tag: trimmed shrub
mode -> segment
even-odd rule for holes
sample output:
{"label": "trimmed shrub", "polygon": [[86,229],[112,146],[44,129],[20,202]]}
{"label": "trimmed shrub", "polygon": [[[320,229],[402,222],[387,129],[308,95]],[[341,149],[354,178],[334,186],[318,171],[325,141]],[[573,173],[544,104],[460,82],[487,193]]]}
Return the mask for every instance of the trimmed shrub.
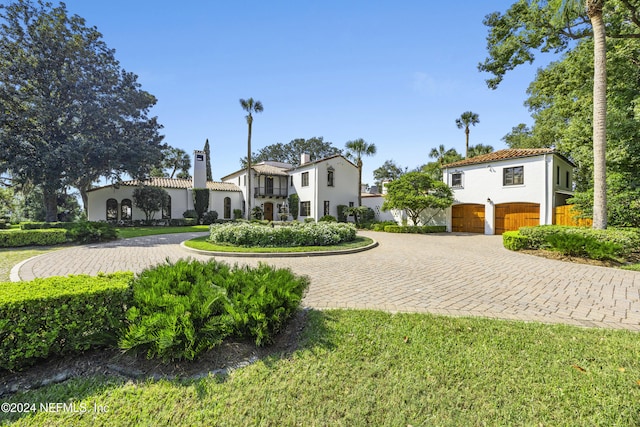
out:
{"label": "trimmed shrub", "polygon": [[99,222],[88,222],[84,222],[72,223],[72,225],[68,231],[67,236],[70,240],[82,243],[89,243],[113,240],[117,238],[117,231],[115,227],[109,223]]}
{"label": "trimmed shrub", "polygon": [[543,225],[545,226],[525,227],[519,229],[521,235],[529,237],[530,243],[530,247],[534,249],[543,248],[552,249],[548,236],[555,235],[577,234],[586,237],[591,237],[601,242],[609,242],[620,246],[620,253],[628,253],[640,250],[640,229],[636,228],[610,228],[603,230],[598,230],[587,227],[557,226],[555,225]]}
{"label": "trimmed shrub", "polygon": [[250,338],[259,346],[273,342],[273,336],[278,333],[299,307],[303,297],[309,285],[309,279],[304,276],[297,276],[288,269],[276,269],[261,262],[256,268],[235,266],[227,280],[225,287],[228,293],[228,301],[226,308],[233,325],[233,335],[240,338]]}
{"label": "trimmed shrub", "polygon": [[612,242],[600,241],[592,236],[587,236],[580,234],[564,233],[566,234],[551,234],[546,237],[546,243],[554,250],[560,252],[565,255],[572,256],[585,256],[594,259],[611,259],[615,260],[620,252],[621,246]]}
{"label": "trimmed shrub", "polygon": [[356,235],[356,229],[352,224],[336,223],[303,223],[293,222],[285,226],[264,226],[257,223],[235,222],[237,223],[218,224],[212,225],[210,229],[210,241],[219,244],[229,244],[240,246],[282,247],[301,246],[327,246],[355,240]]}
{"label": "trimmed shrub", "polygon": [[5,219],[0,219],[0,230],[3,229],[8,229],[9,227],[9,225]]}
{"label": "trimmed shrub", "polygon": [[197,213],[197,218],[201,219],[204,214],[208,209],[209,207],[210,191],[206,188],[194,188],[192,191],[193,201],[194,205],[194,209]]}
{"label": "trimmed shrub", "polygon": [[507,231],[502,234],[503,242],[503,246],[507,249],[514,251],[518,251],[520,250],[529,248],[529,239],[527,236],[523,236],[517,231]]}
{"label": "trimmed shrub", "polygon": [[446,226],[409,226],[389,225],[384,226],[384,232],[395,233],[423,234],[435,233],[439,233],[446,232],[447,230]]}
{"label": "trimmed shrub", "polygon": [[229,334],[230,328],[228,320],[224,315],[224,303],[226,299],[226,291],[220,284],[230,271],[227,265],[214,262],[202,263],[195,261],[180,260],[175,263],[170,263],[144,270],[133,284],[133,304],[126,314],[128,329],[119,342],[120,348],[146,353],[147,358],[161,358],[165,360],[183,359],[192,360],[204,351],[208,350],[221,342]]}
{"label": "trimmed shrub", "polygon": [[242,210],[240,209],[234,209],[233,212],[233,218],[234,220],[241,219],[242,217]]}
{"label": "trimmed shrub", "polygon": [[22,222],[20,225],[20,229],[24,230],[45,229],[57,228],[70,229],[76,224],[72,222]]}
{"label": "trimmed shrub", "polygon": [[337,220],[334,216],[330,215],[325,215],[319,219],[318,222],[337,222]]}
{"label": "trimmed shrub", "polygon": [[289,269],[278,269],[262,264],[255,268],[233,266],[213,260],[207,262],[181,260],[145,270],[133,284],[133,306],[127,311],[128,330],[120,341],[121,348],[136,351],[144,351],[148,358],[160,357],[166,360],[186,359],[191,361],[203,352],[213,347],[229,336],[253,339],[257,345],[268,343],[297,309],[309,284],[308,278],[295,276]]}
{"label": "trimmed shrub", "polygon": [[114,344],[123,325],[125,310],[130,303],[130,285],[134,274],[121,272],[107,275],[90,276],[84,275],[38,279],[28,282],[10,282],[0,284],[0,367],[9,370],[18,370],[33,364],[38,360],[54,355],[62,355],[84,351],[91,348]]}
{"label": "trimmed shrub", "polygon": [[209,225],[215,222],[218,218],[218,213],[215,211],[207,211],[202,217],[202,224],[207,225]]}
{"label": "trimmed shrub", "polygon": [[0,247],[10,247],[33,246],[31,245],[41,246],[54,245],[64,243],[67,241],[67,229],[42,229],[20,230],[0,230]]}
{"label": "trimmed shrub", "polygon": [[394,221],[383,221],[381,222],[373,223],[371,227],[372,231],[384,231],[385,227],[391,225],[389,226],[394,226],[398,224]]}
{"label": "trimmed shrub", "polygon": [[295,193],[289,195],[288,200],[289,211],[291,215],[294,220],[297,220],[299,215],[299,196]]}
{"label": "trimmed shrub", "polygon": [[183,217],[186,218],[198,219],[198,214],[195,210],[191,209],[192,210],[188,210],[183,213]]}
{"label": "trimmed shrub", "polygon": [[314,223],[316,222],[314,218],[308,217],[307,216],[304,220],[304,223]]}

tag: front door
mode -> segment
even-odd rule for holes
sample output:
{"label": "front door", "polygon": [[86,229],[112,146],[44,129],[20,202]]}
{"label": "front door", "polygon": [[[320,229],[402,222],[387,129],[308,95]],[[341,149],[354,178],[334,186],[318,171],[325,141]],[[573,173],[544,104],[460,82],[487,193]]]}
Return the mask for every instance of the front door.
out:
{"label": "front door", "polygon": [[266,220],[273,221],[273,203],[267,202],[269,203],[264,203],[264,219]]}

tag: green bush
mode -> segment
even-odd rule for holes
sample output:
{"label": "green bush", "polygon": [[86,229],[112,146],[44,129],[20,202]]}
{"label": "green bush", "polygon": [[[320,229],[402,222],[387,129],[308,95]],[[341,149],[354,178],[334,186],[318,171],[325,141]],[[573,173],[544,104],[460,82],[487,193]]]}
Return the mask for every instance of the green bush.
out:
{"label": "green bush", "polygon": [[349,208],[348,207],[347,205],[337,205],[337,220],[342,223],[347,222],[347,213],[344,211]]}
{"label": "green bush", "polygon": [[531,248],[536,249],[541,248],[552,249],[549,241],[548,236],[553,235],[569,235],[577,234],[586,237],[590,237],[602,242],[607,242],[619,245],[621,254],[626,254],[640,250],[640,229],[636,228],[610,228],[603,230],[598,230],[586,227],[558,226],[554,225],[543,225],[545,226],[525,227],[519,228],[520,234],[529,238]]}
{"label": "green bush", "polygon": [[131,301],[130,285],[133,277],[133,273],[116,273],[94,277],[83,275],[64,277],[53,277],[25,282],[0,283],[0,367],[9,370],[18,370],[33,364],[38,360],[54,355],[61,355],[83,351],[95,347],[115,344],[124,320],[125,308]]}
{"label": "green bush", "polygon": [[310,217],[306,217],[304,220],[304,223],[314,223],[316,222],[314,218]]}
{"label": "green bush", "polygon": [[503,244],[504,247],[510,250],[517,251],[529,248],[529,239],[527,236],[523,236],[517,231],[507,231],[502,234]]}
{"label": "green bush", "polygon": [[0,219],[0,230],[3,229],[8,229],[9,227],[9,225],[5,219]]}
{"label": "green bush", "polygon": [[387,225],[383,228],[385,232],[394,233],[401,233],[420,234],[437,233],[446,232],[447,229],[446,226],[407,226],[391,225]]}
{"label": "green bush", "polygon": [[121,348],[138,352],[145,352],[148,358],[161,358],[165,360],[183,359],[192,360],[200,354],[218,344],[229,334],[230,328],[228,320],[224,315],[224,303],[226,299],[226,291],[220,284],[229,273],[229,267],[215,262],[203,263],[192,261],[179,260],[174,264],[170,263],[144,270],[133,284],[133,305],[127,312],[128,329],[119,342]]}
{"label": "green bush", "polygon": [[219,244],[229,244],[240,246],[282,247],[313,246],[327,246],[355,240],[356,230],[352,224],[336,223],[303,223],[293,222],[280,226],[267,226],[257,223],[235,222],[234,223],[218,224],[212,225],[210,229],[210,241]]}
{"label": "green bush", "polygon": [[183,215],[184,218],[198,219],[198,214],[195,210],[191,209],[184,212]]}
{"label": "green bush", "polygon": [[334,216],[330,215],[325,215],[319,219],[318,222],[337,222],[337,220]]}
{"label": "green bush", "polygon": [[225,285],[228,293],[228,301],[226,309],[232,321],[234,337],[243,338],[249,338],[255,341],[256,345],[264,345],[272,342],[273,338],[282,328],[299,307],[305,292],[309,285],[309,279],[304,276],[296,276],[288,269],[277,269],[261,263],[257,268],[246,267],[234,267]]}
{"label": "green bush", "polygon": [[24,230],[45,229],[57,228],[70,229],[76,224],[72,222],[21,222],[20,225],[20,229]]}
{"label": "green bush", "polygon": [[389,226],[394,226],[398,224],[394,221],[383,221],[381,222],[373,223],[371,227],[372,231],[384,231],[385,227],[391,225]]}
{"label": "green bush", "polygon": [[174,264],[168,264],[145,270],[133,284],[133,305],[127,313],[129,328],[120,341],[121,348],[137,351],[144,351],[149,358],[158,357],[168,360],[183,359],[192,360],[204,351],[213,347],[229,336],[252,339],[259,345],[271,342],[273,337],[298,308],[309,283],[308,278],[295,276],[289,269],[277,269],[261,264],[256,268],[231,266],[214,260],[207,262],[179,260]]}
{"label": "green bush", "polygon": [[242,210],[240,209],[234,209],[233,212],[233,218],[234,220],[241,219],[242,217]]}
{"label": "green bush", "polygon": [[209,225],[215,222],[218,218],[218,213],[215,211],[207,211],[202,217],[202,223],[205,225]]}
{"label": "green bush", "polygon": [[611,259],[615,260],[620,252],[621,246],[611,242],[601,241],[592,236],[587,236],[580,234],[564,233],[566,234],[551,234],[546,236],[546,243],[554,250],[569,256],[585,256],[592,259]]}
{"label": "green bush", "polygon": [[72,241],[83,243],[89,243],[113,240],[117,238],[117,230],[113,225],[103,222],[84,222],[72,223],[71,227],[68,229],[67,236]]}
{"label": "green bush", "polygon": [[13,247],[30,246],[34,245],[39,246],[55,245],[67,242],[67,230],[63,229],[31,229],[29,230],[0,230],[0,247]]}

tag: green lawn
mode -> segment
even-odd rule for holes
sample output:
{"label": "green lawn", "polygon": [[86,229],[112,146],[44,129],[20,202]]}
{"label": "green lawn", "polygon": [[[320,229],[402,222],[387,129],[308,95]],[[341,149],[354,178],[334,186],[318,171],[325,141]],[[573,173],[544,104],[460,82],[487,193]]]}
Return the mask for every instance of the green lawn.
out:
{"label": "green lawn", "polygon": [[364,247],[373,243],[373,239],[361,236],[357,236],[354,241],[330,246],[311,246],[289,247],[242,247],[230,245],[220,245],[207,242],[208,236],[204,236],[192,239],[185,242],[185,246],[195,249],[218,252],[238,252],[261,253],[286,253],[305,252],[328,251],[343,250]]}
{"label": "green lawn", "polygon": [[14,265],[31,257],[55,250],[61,249],[60,245],[52,247],[40,247],[36,248],[32,247],[28,248],[4,248],[0,249],[0,282],[9,281],[10,277],[10,272]]}
{"label": "green lawn", "polygon": [[379,426],[473,426],[477,425],[552,426],[627,426],[640,424],[640,341],[637,333],[631,332],[473,318],[442,317],[423,314],[392,314],[370,311],[311,311],[300,348],[292,355],[277,355],[226,375],[197,380],[127,381],[122,379],[97,377],[92,379],[74,380],[5,398],[5,402],[34,403],[38,409],[41,402],[75,403],[78,408],[103,407],[104,413],[51,413],[0,415],[26,426],[75,425],[79,426],[172,425],[256,425],[273,426],[312,425]]}
{"label": "green lawn", "polygon": [[172,226],[162,227],[158,226],[138,227],[117,227],[118,237],[123,238],[128,238],[152,235],[176,233],[201,232],[205,232],[209,230],[209,225],[197,225],[193,226]]}

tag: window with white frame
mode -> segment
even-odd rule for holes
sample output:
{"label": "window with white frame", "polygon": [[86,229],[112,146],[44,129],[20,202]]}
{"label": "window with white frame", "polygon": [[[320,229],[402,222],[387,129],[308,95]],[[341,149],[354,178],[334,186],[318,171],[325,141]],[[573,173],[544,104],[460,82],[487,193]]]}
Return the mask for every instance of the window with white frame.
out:
{"label": "window with white frame", "polygon": [[310,201],[302,201],[304,202],[300,202],[300,216],[310,216],[311,212],[310,205]]}
{"label": "window with white frame", "polygon": [[309,186],[309,172],[305,172],[301,174],[301,185],[304,186],[302,187]]}
{"label": "window with white frame", "polygon": [[456,172],[451,174],[451,187],[455,188],[459,188],[463,186],[462,181],[462,173],[460,172]]}

